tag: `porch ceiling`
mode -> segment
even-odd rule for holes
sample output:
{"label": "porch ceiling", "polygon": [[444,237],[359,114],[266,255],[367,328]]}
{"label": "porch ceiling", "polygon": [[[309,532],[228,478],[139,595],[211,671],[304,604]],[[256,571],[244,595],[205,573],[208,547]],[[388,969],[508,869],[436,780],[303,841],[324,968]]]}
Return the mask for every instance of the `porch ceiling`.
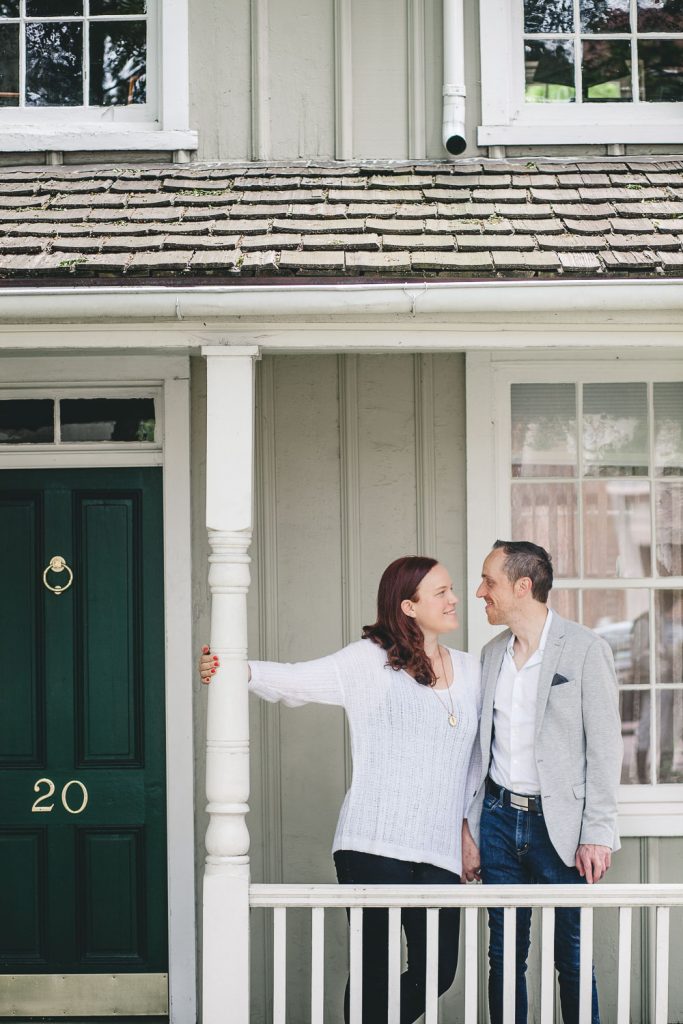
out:
{"label": "porch ceiling", "polygon": [[207,165],[0,169],[0,282],[71,283],[93,279],[106,284],[183,283],[310,283],[316,279],[352,281],[497,278],[620,277],[683,276],[683,159],[659,157],[647,159],[464,161],[436,163],[349,165]]}

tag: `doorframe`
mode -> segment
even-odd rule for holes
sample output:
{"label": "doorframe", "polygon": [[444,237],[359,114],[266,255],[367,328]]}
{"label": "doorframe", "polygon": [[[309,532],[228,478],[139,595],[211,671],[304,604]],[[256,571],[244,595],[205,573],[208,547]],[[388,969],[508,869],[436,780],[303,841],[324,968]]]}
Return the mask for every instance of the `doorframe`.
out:
{"label": "doorframe", "polygon": [[197,986],[194,824],[194,787],[192,686],[192,582],[191,559],[190,480],[190,366],[188,356],[61,355],[57,357],[3,356],[0,362],[0,386],[5,394],[16,391],[17,398],[29,389],[64,387],[120,389],[158,389],[163,431],[163,448],[144,453],[138,449],[127,454],[123,445],[114,451],[94,445],[88,450],[48,450],[20,453],[15,449],[0,450],[0,469],[98,468],[149,465],[163,466],[163,505],[166,774],[169,976],[169,1017],[171,1024],[195,1024],[197,1017]]}

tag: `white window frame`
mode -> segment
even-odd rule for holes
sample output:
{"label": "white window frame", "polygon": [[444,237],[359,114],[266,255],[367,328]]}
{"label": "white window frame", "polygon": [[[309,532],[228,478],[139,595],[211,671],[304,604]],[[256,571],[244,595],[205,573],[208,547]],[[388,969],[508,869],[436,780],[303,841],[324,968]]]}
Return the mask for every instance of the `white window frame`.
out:
{"label": "white window frame", "polygon": [[482,146],[497,145],[628,144],[683,143],[683,105],[678,103],[627,102],[623,103],[524,103],[523,0],[480,0],[480,21],[482,120],[478,130],[478,144]]}
{"label": "white window frame", "polygon": [[[495,539],[509,537],[511,533],[511,438],[510,433],[511,385],[515,383],[566,383],[656,381],[683,380],[683,359],[657,358],[651,354],[622,358],[573,353],[566,359],[524,355],[512,360],[509,355],[473,352],[467,354],[467,480],[468,502],[468,649],[476,651],[500,631],[487,626],[479,600],[474,595],[481,573],[482,561]],[[619,800],[619,828],[622,836],[683,836],[683,784],[620,785]],[[669,577],[644,586],[658,585],[667,589],[683,589],[683,577]],[[636,580],[609,581],[609,586],[638,585]]]}
{"label": "white window frame", "polygon": [[133,106],[81,107],[0,107],[0,152],[134,150],[197,150],[197,132],[189,128],[189,75],[188,40],[189,0],[148,0],[148,76],[147,103]]}

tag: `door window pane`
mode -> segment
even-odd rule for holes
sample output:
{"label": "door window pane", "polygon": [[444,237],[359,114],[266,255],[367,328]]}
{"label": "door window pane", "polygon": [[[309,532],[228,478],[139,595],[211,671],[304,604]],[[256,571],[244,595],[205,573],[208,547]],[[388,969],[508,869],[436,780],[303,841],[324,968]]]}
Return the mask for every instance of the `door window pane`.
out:
{"label": "door window pane", "polygon": [[535,484],[517,483],[512,487],[512,532],[514,540],[530,540],[549,551],[553,560],[554,570],[558,577],[576,576],[578,571],[577,556],[577,537],[578,513],[576,484],[560,483]]}
{"label": "door window pane", "polygon": [[512,413],[512,473],[514,477],[563,476],[571,477],[577,475],[576,406],[575,386],[564,384],[513,384],[511,391]]}
{"label": "door window pane", "polygon": [[0,24],[0,106],[18,106],[20,97],[19,86],[19,24]]}
{"label": "door window pane", "polygon": [[619,384],[585,384],[583,391],[583,447],[584,469],[587,476],[609,476],[646,475],[648,471],[648,431],[647,388],[645,384],[635,383]]}
{"label": "door window pane", "polygon": [[80,106],[83,102],[82,71],[83,67],[82,22],[48,23],[28,23],[25,28],[26,36],[26,102],[28,106]]}
{"label": "door window pane", "polygon": [[0,444],[50,443],[54,441],[54,404],[52,400],[32,400],[0,400]]}
{"label": "door window pane", "polygon": [[583,484],[584,508],[584,561],[585,575],[589,577],[611,577],[632,578],[650,575],[651,563],[650,490],[649,482],[630,479],[615,479],[607,481],[591,481]]}
{"label": "door window pane", "polygon": [[62,442],[87,442],[100,441],[123,442],[153,442],[155,433],[154,399],[63,399],[60,403],[61,433]]}

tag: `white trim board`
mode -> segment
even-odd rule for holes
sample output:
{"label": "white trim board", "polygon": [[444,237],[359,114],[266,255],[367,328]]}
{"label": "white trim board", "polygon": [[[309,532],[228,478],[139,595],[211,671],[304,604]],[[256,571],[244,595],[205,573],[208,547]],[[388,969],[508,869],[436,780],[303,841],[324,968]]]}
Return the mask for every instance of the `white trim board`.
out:
{"label": "white trim board", "polygon": [[161,387],[165,432],[163,453],[111,451],[93,446],[87,451],[44,451],[17,456],[0,446],[0,469],[35,468],[89,468],[109,466],[163,465],[166,733],[169,979],[170,1024],[196,1024],[196,953],[192,708],[192,693],[188,681],[192,675],[191,590],[190,470],[189,361],[183,357],[129,357],[124,361],[98,356],[94,357],[4,358],[0,361],[0,386],[5,393],[18,384],[17,395],[25,393],[27,387],[75,385],[115,391],[154,385]]}

